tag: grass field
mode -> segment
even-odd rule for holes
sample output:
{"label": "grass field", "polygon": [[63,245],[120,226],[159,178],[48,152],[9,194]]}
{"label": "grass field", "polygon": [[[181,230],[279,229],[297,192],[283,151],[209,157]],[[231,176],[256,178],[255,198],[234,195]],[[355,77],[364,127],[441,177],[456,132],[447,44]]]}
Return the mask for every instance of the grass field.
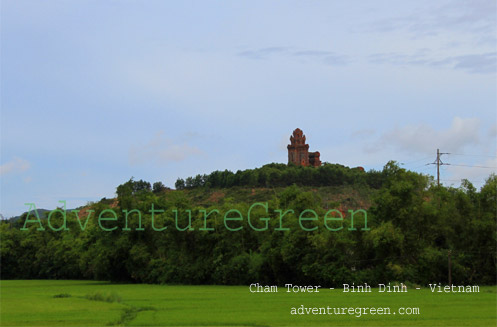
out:
{"label": "grass field", "polygon": [[[480,287],[480,293],[431,293],[429,289],[411,290],[406,293],[378,293],[374,288],[372,293],[344,293],[339,290],[323,290],[319,293],[286,293],[286,289],[280,287],[278,293],[250,293],[247,286],[169,286],[134,284],[115,284],[103,282],[81,281],[25,280],[21,281],[1,281],[0,326],[107,326],[111,325],[138,326],[359,326],[497,326],[497,287]],[[309,307],[390,307],[392,315],[363,315],[359,318],[354,315],[290,315],[290,309],[302,305]],[[399,315],[398,307],[419,307],[420,315]]]}

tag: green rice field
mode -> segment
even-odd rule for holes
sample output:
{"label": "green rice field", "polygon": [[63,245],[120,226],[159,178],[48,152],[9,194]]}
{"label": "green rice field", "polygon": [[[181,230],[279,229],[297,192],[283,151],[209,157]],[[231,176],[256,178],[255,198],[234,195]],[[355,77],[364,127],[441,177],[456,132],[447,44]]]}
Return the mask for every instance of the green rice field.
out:
{"label": "green rice field", "polygon": [[[427,286],[419,290],[409,289],[407,293],[380,293],[374,288],[371,293],[343,293],[341,289],[332,290],[323,289],[318,293],[287,293],[285,286],[278,286],[278,293],[251,293],[248,286],[174,286],[138,284],[119,284],[103,282],[71,280],[2,280],[1,285],[0,326],[497,326],[497,286],[480,287],[480,293],[432,293]],[[312,314],[312,308],[328,308],[355,308],[360,307],[390,308],[390,314]],[[419,314],[402,314],[398,310],[402,306],[404,311],[413,311],[419,307]],[[309,314],[291,314],[292,308],[306,310]]]}

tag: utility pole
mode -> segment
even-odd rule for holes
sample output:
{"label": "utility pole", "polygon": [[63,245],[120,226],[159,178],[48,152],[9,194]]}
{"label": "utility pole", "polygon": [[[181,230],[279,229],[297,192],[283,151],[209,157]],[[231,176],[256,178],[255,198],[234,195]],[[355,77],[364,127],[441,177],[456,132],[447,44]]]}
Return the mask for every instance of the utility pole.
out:
{"label": "utility pole", "polygon": [[437,186],[441,185],[440,184],[440,170],[439,172],[440,164],[440,152],[438,148],[437,149],[437,156],[436,160],[437,164]]}
{"label": "utility pole", "polygon": [[437,186],[440,186],[440,166],[443,165],[449,165],[442,162],[441,157],[444,154],[451,154],[449,153],[441,153],[439,149],[437,147],[437,154],[435,162],[429,164],[436,164],[437,166]]}
{"label": "utility pole", "polygon": [[449,286],[452,286],[451,269],[451,250],[449,250],[448,253],[448,282]]}

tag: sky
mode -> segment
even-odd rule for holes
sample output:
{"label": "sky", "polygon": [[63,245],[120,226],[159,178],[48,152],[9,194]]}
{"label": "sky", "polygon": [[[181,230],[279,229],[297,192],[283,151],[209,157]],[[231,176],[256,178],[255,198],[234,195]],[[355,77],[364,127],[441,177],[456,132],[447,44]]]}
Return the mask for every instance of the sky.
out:
{"label": "sky", "polygon": [[497,67],[497,9],[495,0],[449,1],[172,1],[43,1],[1,0],[1,12],[0,213],[5,217],[17,215],[29,209],[24,203],[35,203],[37,208],[54,208],[64,199],[70,209],[106,197],[114,197],[116,187],[133,177],[174,187],[175,179],[226,169],[234,171],[258,167],[271,162],[286,163],[289,138],[295,127],[303,130],[312,151],[320,151],[322,161],[379,170],[390,160],[396,160],[405,168],[432,175],[437,172],[434,163],[437,148],[444,152],[441,178],[444,185],[459,186],[460,179],[467,178],[479,188],[492,172],[497,172]]}

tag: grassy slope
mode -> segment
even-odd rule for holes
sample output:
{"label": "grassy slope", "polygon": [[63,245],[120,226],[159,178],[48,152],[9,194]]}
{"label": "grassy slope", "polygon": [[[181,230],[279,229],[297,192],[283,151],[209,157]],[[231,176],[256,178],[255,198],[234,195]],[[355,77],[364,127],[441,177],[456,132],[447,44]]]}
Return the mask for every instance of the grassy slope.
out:
{"label": "grassy slope", "polygon": [[[342,326],[368,325],[373,326],[495,326],[497,320],[496,305],[496,286],[482,287],[480,293],[433,294],[428,289],[412,290],[407,293],[356,293],[343,293],[338,290],[331,291],[325,290],[316,294],[301,294],[286,293],[281,287],[279,293],[250,293],[247,286],[230,287],[226,286],[169,286],[134,284],[113,284],[102,282],[80,281],[1,281],[1,326],[93,326],[116,325],[149,326]],[[392,307],[392,312],[401,306],[420,308],[421,314],[416,316],[384,315],[369,315],[358,318],[350,315],[314,315],[294,316],[290,315],[290,307],[297,307],[303,304],[307,306],[368,307]],[[85,295],[97,292],[104,294],[117,293],[123,300],[115,303],[86,300]],[[55,294],[69,293],[72,297],[54,298]]]}
{"label": "grassy slope", "polygon": [[[232,199],[234,203],[241,202],[251,204],[255,202],[265,202],[270,200],[285,189],[284,187],[272,188],[256,188],[234,187],[226,189],[202,189],[202,188],[180,191],[195,204],[205,206],[223,204],[226,199]],[[339,207],[341,205],[345,208],[356,208],[368,209],[371,205],[371,198],[377,191],[366,186],[339,186],[313,187],[303,186],[299,188],[303,191],[310,191],[316,194],[321,198],[323,206],[329,205],[329,208]]]}

